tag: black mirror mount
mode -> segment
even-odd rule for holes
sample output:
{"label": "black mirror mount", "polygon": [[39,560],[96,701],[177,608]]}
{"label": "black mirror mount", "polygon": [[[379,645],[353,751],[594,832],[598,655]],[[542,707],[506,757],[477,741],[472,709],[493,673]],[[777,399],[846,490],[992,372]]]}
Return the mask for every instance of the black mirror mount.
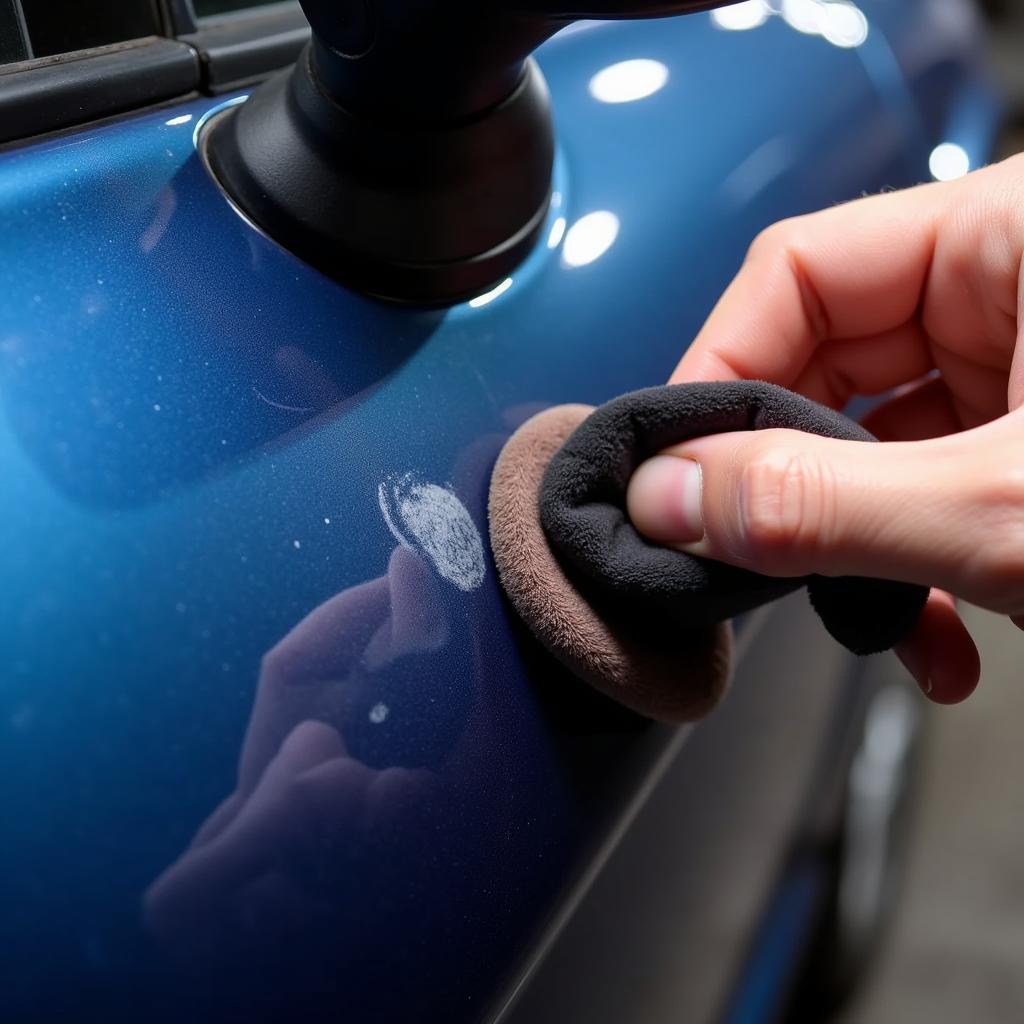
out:
{"label": "black mirror mount", "polygon": [[269,236],[328,275],[362,291],[384,299],[422,305],[444,305],[478,294],[508,275],[532,248],[544,226],[550,194],[555,136],[546,85],[530,53],[565,24],[582,17],[654,17],[719,6],[711,0],[627,4],[601,0],[576,5],[563,0],[301,0],[315,36],[294,67],[265,83],[243,104],[211,123],[203,147],[212,172],[235,203]]}

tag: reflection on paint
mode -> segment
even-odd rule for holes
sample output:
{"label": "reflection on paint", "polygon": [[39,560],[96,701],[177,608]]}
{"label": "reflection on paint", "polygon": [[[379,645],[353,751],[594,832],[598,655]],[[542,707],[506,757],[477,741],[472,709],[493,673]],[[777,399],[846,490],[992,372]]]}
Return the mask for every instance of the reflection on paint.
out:
{"label": "reflection on paint", "polygon": [[592,96],[601,103],[618,104],[638,101],[654,95],[668,83],[669,71],[666,65],[659,61],[650,59],[633,59],[610,65],[594,75],[589,84],[589,90]]}
{"label": "reflection on paint", "polygon": [[732,31],[742,31],[757,28],[774,15],[779,15],[788,26],[801,33],[820,37],[838,48],[854,48],[863,44],[869,36],[869,24],[867,18],[857,5],[849,0],[782,0],[777,9],[766,0],[743,0],[743,2],[714,10],[709,15],[716,28]]}
{"label": "reflection on paint", "polygon": [[788,26],[799,32],[814,35],[819,34],[820,14],[821,5],[820,0],[782,0],[780,11],[781,16]]}
{"label": "reflection on paint", "polygon": [[867,41],[869,30],[867,18],[855,4],[847,2],[829,2],[821,5],[819,28],[820,33],[827,41],[840,48],[855,48]]}
{"label": "reflection on paint", "polygon": [[617,239],[620,225],[618,217],[610,211],[595,211],[584,216],[569,228],[565,236],[563,252],[563,262],[570,267],[581,267],[594,262],[607,252]]}
{"label": "reflection on paint", "polygon": [[[446,614],[428,565],[402,546],[391,553],[386,574],[333,595],[297,623],[261,660],[255,700],[243,741],[234,788],[199,827],[188,846],[149,886],[142,901],[145,926],[163,946],[197,965],[244,961],[266,964],[289,941],[309,957],[341,929],[330,927],[332,909],[351,907],[367,897],[367,870],[353,870],[363,859],[383,856],[407,867],[417,853],[411,838],[422,825],[422,812],[441,788],[441,776],[461,735],[458,726],[430,752],[432,764],[401,764],[389,756],[403,707],[407,718],[416,708],[417,669],[436,685],[441,662],[423,660],[443,650],[450,637]],[[361,718],[375,726],[375,743],[360,754],[359,731],[351,726]]]}
{"label": "reflection on paint", "polygon": [[489,304],[507,292],[512,286],[513,282],[512,278],[507,278],[491,290],[469,301],[468,305],[472,308],[480,308]]}
{"label": "reflection on paint", "polygon": [[933,178],[938,181],[949,181],[966,175],[970,170],[970,157],[963,147],[951,142],[945,142],[935,147],[930,155],[929,162],[929,169]]}
{"label": "reflection on paint", "polygon": [[552,226],[548,241],[548,245],[549,249],[556,249],[561,243],[566,233],[567,225],[567,221],[565,217],[560,217],[555,220]]}
{"label": "reflection on paint", "polygon": [[193,132],[193,146],[199,152],[201,139],[205,129],[217,115],[230,108],[245,102],[249,94],[245,93],[216,104],[200,116],[196,122]]}
{"label": "reflection on paint", "polygon": [[743,0],[743,1],[711,12],[712,23],[719,28],[732,31],[741,31],[756,28],[763,24],[772,12],[765,0]]}

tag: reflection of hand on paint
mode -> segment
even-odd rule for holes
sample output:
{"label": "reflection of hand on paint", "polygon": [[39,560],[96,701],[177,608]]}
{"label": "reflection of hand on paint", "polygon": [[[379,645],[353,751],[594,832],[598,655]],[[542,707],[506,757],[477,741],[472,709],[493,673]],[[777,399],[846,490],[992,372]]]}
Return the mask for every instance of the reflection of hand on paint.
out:
{"label": "reflection of hand on paint", "polygon": [[[346,885],[358,885],[358,858],[378,855],[396,842],[405,822],[430,800],[435,788],[435,774],[421,768],[371,767],[351,755],[344,738],[346,723],[366,702],[361,691],[402,656],[436,650],[446,642],[447,625],[430,568],[415,553],[400,547],[392,553],[387,575],[343,592],[316,608],[264,657],[254,707],[241,753],[237,788],[203,824],[185,853],[150,886],[144,899],[146,923],[161,940],[187,954],[233,953],[279,941],[309,926],[318,916],[336,911]],[[372,705],[371,722],[388,715],[384,704]]]}
{"label": "reflection of hand on paint", "polygon": [[316,608],[264,656],[254,706],[240,756],[238,790],[244,797],[253,791],[265,769],[294,727],[309,718],[334,725],[342,734],[357,715],[373,721],[392,712],[386,696],[375,685],[386,669],[404,657],[441,649],[448,639],[448,628],[433,573],[424,560],[407,548],[396,548],[391,556],[387,575],[346,590]]}

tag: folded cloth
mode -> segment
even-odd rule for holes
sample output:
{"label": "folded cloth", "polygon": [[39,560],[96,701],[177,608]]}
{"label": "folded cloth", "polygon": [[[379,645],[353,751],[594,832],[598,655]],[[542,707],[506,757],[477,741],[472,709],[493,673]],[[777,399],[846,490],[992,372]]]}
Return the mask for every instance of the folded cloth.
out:
{"label": "folded cloth", "polygon": [[721,622],[806,585],[812,604],[832,636],[856,654],[869,654],[888,649],[904,639],[915,626],[927,598],[927,587],[858,577],[773,578],[671,549],[645,539],[632,526],[626,512],[626,490],[633,472],[644,461],[669,446],[701,436],[734,431],[788,428],[840,439],[869,442],[877,439],[846,416],[777,386],[759,381],[671,385],[641,390],[620,397],[594,410],[550,459],[540,487],[540,520],[553,554],[575,588],[617,628],[694,628]]}
{"label": "folded cloth", "polygon": [[[621,621],[616,608],[586,598],[569,578],[554,554],[541,526],[539,497],[542,478],[553,455],[594,409],[588,406],[566,405],[551,407],[528,420],[505,442],[492,473],[489,498],[490,541],[496,567],[507,597],[535,638],[574,674],[613,699],[646,716],[675,723],[703,718],[719,703],[729,686],[732,664],[732,633],[729,623],[666,629],[654,622]],[[557,674],[545,681],[557,686]]]}

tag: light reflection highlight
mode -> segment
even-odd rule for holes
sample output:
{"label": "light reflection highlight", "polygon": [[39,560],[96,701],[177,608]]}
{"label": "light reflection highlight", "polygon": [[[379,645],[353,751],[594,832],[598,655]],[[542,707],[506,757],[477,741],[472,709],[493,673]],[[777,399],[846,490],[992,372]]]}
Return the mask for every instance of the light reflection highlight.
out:
{"label": "light reflection highlight", "polygon": [[570,267],[580,267],[593,263],[607,252],[615,242],[619,232],[620,222],[617,216],[609,211],[595,211],[584,216],[569,228],[565,236],[563,251],[563,262]]}
{"label": "light reflection highlight", "polygon": [[819,31],[822,5],[819,0],[782,0],[780,13],[784,21],[793,29],[804,34],[817,35]]}
{"label": "light reflection highlight", "polygon": [[165,126],[177,126],[189,123],[193,118],[193,114],[184,114],[171,118],[165,122]]}
{"label": "light reflection highlight", "polygon": [[954,143],[945,142],[935,147],[930,155],[929,162],[929,170],[935,180],[940,181],[949,181],[965,176],[970,170],[970,157],[964,148]]}
{"label": "light reflection highlight", "polygon": [[507,278],[492,290],[481,295],[469,301],[468,305],[472,308],[480,308],[489,304],[507,292],[512,286],[513,282],[512,278]]}
{"label": "light reflection highlight", "polygon": [[855,48],[867,41],[869,30],[867,18],[857,6],[844,0],[838,2],[827,2],[822,4],[818,30],[827,41],[840,48]]}
{"label": "light reflection highlight", "polygon": [[744,0],[738,3],[712,11],[711,16],[713,23],[718,27],[725,30],[736,31],[749,30],[758,27],[764,23],[772,12],[765,0]]}
{"label": "light reflection highlight", "polygon": [[558,217],[554,222],[551,229],[547,244],[549,249],[556,249],[561,243],[566,233],[567,225],[567,221],[565,217]]}
{"label": "light reflection highlight", "polygon": [[712,23],[718,28],[733,31],[754,29],[765,23],[771,16],[779,15],[789,27],[800,33],[820,37],[838,48],[855,48],[866,42],[869,34],[869,22],[863,11],[851,0],[780,0],[777,4],[764,0],[746,0],[710,12]]}
{"label": "light reflection highlight", "polygon": [[596,100],[610,104],[618,104],[638,101],[650,97],[662,89],[667,84],[669,77],[669,68],[660,61],[649,59],[632,59],[608,66],[594,75],[589,84],[589,91]]}

